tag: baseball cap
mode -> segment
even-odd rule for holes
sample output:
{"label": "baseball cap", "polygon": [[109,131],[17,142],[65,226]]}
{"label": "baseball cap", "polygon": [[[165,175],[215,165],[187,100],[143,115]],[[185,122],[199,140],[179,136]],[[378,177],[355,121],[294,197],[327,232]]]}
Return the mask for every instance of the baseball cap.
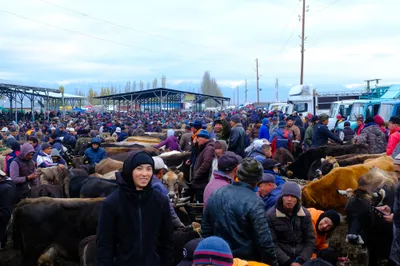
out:
{"label": "baseball cap", "polygon": [[197,238],[195,239],[194,239],[185,244],[184,248],[183,249],[183,256],[184,256],[182,260],[177,266],[190,266],[192,265],[194,252],[198,245],[203,239],[204,238]]}
{"label": "baseball cap", "polygon": [[272,159],[265,159],[262,163],[264,170],[271,170],[275,167],[281,166],[279,165],[281,164],[277,161]]}
{"label": "baseball cap", "polygon": [[8,128],[7,127],[3,127],[1,130],[1,132],[7,132],[8,130]]}
{"label": "baseball cap", "polygon": [[220,171],[227,172],[232,170],[238,165],[242,162],[242,158],[238,155],[233,152],[229,151],[226,151],[218,160],[218,170]]}
{"label": "baseball cap", "polygon": [[163,169],[168,170],[168,167],[164,162],[162,158],[158,156],[154,156],[153,158],[154,162],[154,167],[155,165],[154,169],[157,170]]}
{"label": "baseball cap", "polygon": [[266,173],[264,173],[261,180],[257,183],[257,186],[262,183],[275,183],[275,178],[272,174]]}

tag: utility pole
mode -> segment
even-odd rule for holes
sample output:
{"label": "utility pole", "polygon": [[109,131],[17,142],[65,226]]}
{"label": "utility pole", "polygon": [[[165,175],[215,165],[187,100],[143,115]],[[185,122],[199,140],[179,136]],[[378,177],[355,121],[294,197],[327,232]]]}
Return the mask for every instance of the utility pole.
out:
{"label": "utility pole", "polygon": [[300,85],[304,84],[303,83],[304,65],[304,51],[305,33],[305,22],[306,4],[306,0],[302,0],[303,2],[302,19],[302,27],[301,44],[301,68],[300,81]]}
{"label": "utility pole", "polygon": [[239,86],[237,86],[236,90],[237,88],[237,106],[239,106]]}
{"label": "utility pole", "polygon": [[245,105],[247,102],[247,78],[245,81]]}
{"label": "utility pole", "polygon": [[256,80],[257,84],[256,82],[257,86],[256,84],[257,88],[257,105],[259,105],[259,78],[258,63],[258,58],[256,58]]}
{"label": "utility pole", "polygon": [[276,80],[275,86],[276,92],[276,102],[280,101],[279,100],[278,95],[279,82],[277,77]]}

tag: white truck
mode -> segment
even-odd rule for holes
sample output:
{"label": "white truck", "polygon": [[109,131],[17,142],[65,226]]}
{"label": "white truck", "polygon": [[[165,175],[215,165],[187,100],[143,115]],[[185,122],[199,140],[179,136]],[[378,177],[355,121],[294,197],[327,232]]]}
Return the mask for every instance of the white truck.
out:
{"label": "white truck", "polygon": [[354,101],[355,100],[344,100],[342,101],[336,101],[332,102],[331,107],[329,113],[329,121],[327,127],[328,125],[329,130],[333,130],[337,120],[336,116],[340,114],[345,120],[349,116],[350,116],[351,111]]}
{"label": "white truck", "polygon": [[357,99],[361,95],[362,91],[336,92],[319,92],[310,84],[303,85],[299,85],[292,88],[289,92],[288,101],[289,106],[287,114],[290,114],[296,111],[304,117],[309,113],[318,115],[324,113],[329,113],[332,103],[336,101],[348,100],[353,99]]}

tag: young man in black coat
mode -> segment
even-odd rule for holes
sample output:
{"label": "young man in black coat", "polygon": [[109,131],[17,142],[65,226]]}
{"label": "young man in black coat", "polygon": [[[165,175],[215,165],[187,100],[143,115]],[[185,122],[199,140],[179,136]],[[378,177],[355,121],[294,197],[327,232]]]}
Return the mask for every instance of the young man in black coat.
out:
{"label": "young man in black coat", "polygon": [[6,237],[6,229],[12,214],[13,208],[15,202],[16,196],[15,185],[11,179],[7,177],[5,173],[0,170],[0,250],[3,250],[5,247],[7,238]]}
{"label": "young man in black coat", "polygon": [[174,246],[172,220],[169,205],[168,198],[157,191],[152,189],[151,180],[154,170],[154,162],[151,156],[145,152],[138,152],[130,155],[124,162],[122,172],[117,174],[117,181],[119,188],[106,198],[102,206],[97,230],[97,249],[96,266],[108,266],[115,265],[122,266],[126,265],[157,266],[172,266]]}

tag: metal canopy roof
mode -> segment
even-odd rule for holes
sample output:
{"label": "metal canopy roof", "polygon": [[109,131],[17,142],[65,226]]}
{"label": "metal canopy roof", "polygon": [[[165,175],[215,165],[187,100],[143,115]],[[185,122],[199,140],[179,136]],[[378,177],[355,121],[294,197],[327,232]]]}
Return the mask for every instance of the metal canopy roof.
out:
{"label": "metal canopy roof", "polygon": [[[55,99],[61,99],[62,95],[59,89],[54,89],[39,87],[28,86],[11,84],[0,83],[0,92],[12,93],[16,92],[30,95]],[[85,97],[71,94],[64,93],[64,99],[68,100],[69,99],[85,99]]]}
{"label": "metal canopy roof", "polygon": [[109,95],[94,97],[98,99],[113,100],[131,100],[132,97],[134,101],[138,100],[158,97],[162,97],[187,94],[194,95],[197,97],[203,98],[201,101],[211,98],[212,99],[226,101],[230,101],[230,98],[226,97],[209,95],[208,94],[204,94],[188,92],[177,90],[165,88],[157,88],[153,89],[133,92],[129,92]]}

